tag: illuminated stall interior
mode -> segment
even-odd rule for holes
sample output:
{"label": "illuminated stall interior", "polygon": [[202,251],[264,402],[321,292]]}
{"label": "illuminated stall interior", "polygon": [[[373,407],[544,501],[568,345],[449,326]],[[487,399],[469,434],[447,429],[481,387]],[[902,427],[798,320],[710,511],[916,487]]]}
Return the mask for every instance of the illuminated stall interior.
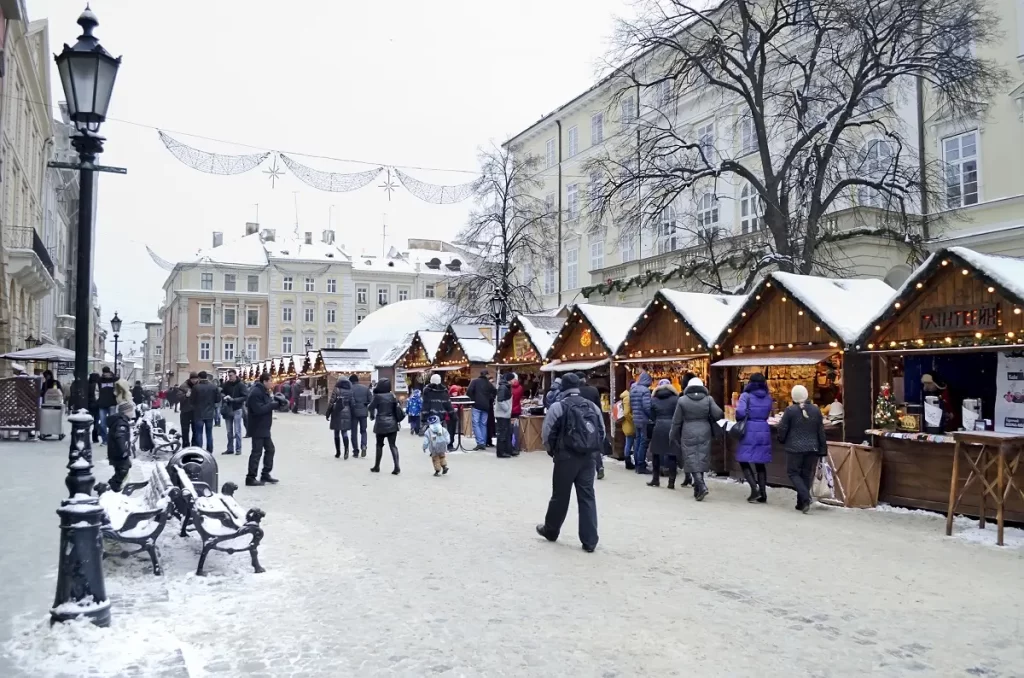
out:
{"label": "illuminated stall interior", "polygon": [[468,387],[470,380],[478,376],[480,371],[490,364],[494,355],[494,344],[485,337],[490,335],[493,329],[485,326],[454,324],[447,327],[434,355],[431,371],[441,373],[447,386],[457,385],[463,389]]}
{"label": "illuminated stall interior", "polygon": [[494,362],[503,372],[511,370],[516,373],[524,389],[524,396],[528,399],[542,398],[548,385],[541,370],[544,359],[565,319],[561,317],[543,316],[520,314],[513,319],[503,336],[494,357]]}

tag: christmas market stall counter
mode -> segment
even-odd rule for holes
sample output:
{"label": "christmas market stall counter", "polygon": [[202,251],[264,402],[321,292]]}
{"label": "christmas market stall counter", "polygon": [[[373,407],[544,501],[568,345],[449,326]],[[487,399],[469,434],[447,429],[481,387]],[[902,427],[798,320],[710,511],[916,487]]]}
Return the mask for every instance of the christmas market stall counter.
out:
{"label": "christmas market stall counter", "polygon": [[[812,402],[821,407],[826,417],[826,438],[830,441],[860,442],[870,422],[869,377],[866,367],[867,358],[850,350],[864,328],[880,313],[895,291],[878,279],[838,279],[773,272],[755,288],[714,343],[714,361],[711,366],[710,390],[717,402],[722,403],[727,419],[734,421],[737,403],[752,374],[764,374],[773,403],[773,411],[769,422],[773,430],[772,462],[766,466],[769,484],[790,487],[784,447],[774,435],[774,427],[791,401],[791,391],[798,383],[806,388]],[[736,441],[727,438],[724,471],[742,478],[742,471],[735,459]]]}
{"label": "christmas market stall counter", "polygon": [[[431,368],[431,372],[440,373],[446,386],[457,386],[464,390],[492,361],[495,351],[494,344],[486,338],[493,329],[487,326],[451,324],[446,329],[435,353]],[[463,406],[460,410],[460,423],[462,432],[472,432],[471,408]],[[489,435],[491,435],[493,425],[489,424]],[[495,370],[489,370],[493,380]]]}
{"label": "christmas market stall counter", "polygon": [[621,390],[617,386],[611,360],[618,353],[627,333],[643,312],[644,308],[602,306],[591,304],[578,304],[570,307],[569,314],[554,340],[541,369],[555,377],[567,372],[577,372],[585,375],[588,383],[599,391],[607,430],[614,449],[622,450],[621,438],[617,434],[617,423],[611,415],[612,404]]}
{"label": "christmas market stall counter", "polygon": [[503,372],[511,371],[516,374],[523,389],[522,414],[513,424],[518,447],[524,451],[544,450],[542,439],[542,428],[544,416],[543,397],[547,387],[546,373],[541,372],[543,361],[565,319],[561,317],[528,315],[518,315],[512,321],[502,337],[494,356],[493,363]]}
{"label": "christmas market stall counter", "polygon": [[[669,379],[680,394],[685,374],[693,374],[708,383],[711,346],[747,298],[740,295],[730,296],[683,292],[665,289],[657,292],[652,300],[631,326],[613,361],[616,384],[620,385],[615,396],[615,401],[638,378],[641,371],[647,371],[652,378],[652,387],[662,379]],[[621,457],[625,438],[619,434],[614,447],[615,457]],[[716,450],[719,456],[717,467],[724,467],[720,445]]]}
{"label": "christmas market stall counter", "polygon": [[[949,507],[951,483],[963,491],[956,510],[971,516],[994,516],[995,502],[985,503],[982,483],[968,481],[979,474],[969,463],[954,464],[956,432],[990,430],[1007,434],[1024,434],[1024,312],[1024,260],[980,253],[956,246],[935,253],[917,269],[858,340],[871,359],[870,370],[875,406],[874,421],[867,433],[883,458],[879,500],[898,506],[943,511]],[[1024,521],[1024,501],[1018,493],[1008,492],[1004,509],[1006,521]],[[1024,468],[1015,466],[1004,469],[1017,487],[1024,487]],[[995,463],[985,468],[987,483],[997,483]],[[967,446],[964,457],[978,458],[978,451]]]}

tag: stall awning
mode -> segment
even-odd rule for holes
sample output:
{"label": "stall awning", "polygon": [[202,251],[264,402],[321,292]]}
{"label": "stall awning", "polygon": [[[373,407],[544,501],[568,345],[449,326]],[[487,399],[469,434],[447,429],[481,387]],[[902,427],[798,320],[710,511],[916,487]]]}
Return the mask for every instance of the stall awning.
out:
{"label": "stall awning", "polygon": [[[467,369],[468,365],[461,365],[459,366],[444,366],[424,368],[422,371],[442,372],[455,371],[463,369]],[[407,372],[412,372],[415,370],[407,370]]]}
{"label": "stall awning", "polygon": [[674,356],[667,356],[643,358],[635,358],[616,360],[615,362],[621,364],[657,363],[678,362],[686,362],[708,357],[706,353],[702,355]]}
{"label": "stall awning", "polygon": [[558,360],[554,360],[547,364],[541,367],[541,371],[552,372],[587,371],[607,364],[611,361],[607,358],[602,360],[587,362],[562,362]]}
{"label": "stall awning", "polygon": [[428,366],[424,367],[408,368],[404,370],[408,374],[414,374],[426,372],[431,371],[444,371],[450,368],[435,368]]}
{"label": "stall awning", "polygon": [[839,351],[835,349],[826,349],[798,352],[785,352],[765,354],[745,354],[732,357],[713,363],[711,367],[754,366],[812,365],[822,362]]}

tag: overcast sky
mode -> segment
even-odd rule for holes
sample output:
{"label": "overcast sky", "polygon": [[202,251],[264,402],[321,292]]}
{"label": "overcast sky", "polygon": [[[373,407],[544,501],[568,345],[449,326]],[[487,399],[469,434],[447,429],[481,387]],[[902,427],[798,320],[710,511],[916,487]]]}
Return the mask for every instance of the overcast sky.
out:
{"label": "overcast sky", "polygon": [[[460,171],[406,170],[418,179],[442,185],[471,181],[479,147],[504,140],[593,84],[612,33],[614,16],[628,10],[627,0],[392,0],[385,2],[322,0],[177,0],[173,1],[93,0],[91,5],[101,24],[96,33],[111,54],[124,56],[103,134],[108,139],[101,163],[129,168],[127,176],[101,175],[98,202],[96,281],[105,320],[118,310],[128,337],[140,342],[144,331],[128,323],[156,319],[166,273],[147,257],[145,244],[173,262],[210,245],[212,231],[224,231],[226,241],[243,236],[245,221],[258,221],[281,232],[294,230],[297,202],[300,231],[327,229],[332,206],[337,239],[353,253],[381,250],[381,227],[386,215],[388,244],[402,245],[409,236],[451,239],[465,221],[470,203],[448,206],[426,204],[400,188],[391,199],[378,187],[384,176],[354,193],[324,193],[286,173],[273,190],[264,166],[232,178],[203,174],[180,163],[159,142],[157,127],[202,150],[235,154],[274,150],[365,161],[378,164]],[[48,18],[51,52],[76,38],[84,0],[28,0],[29,19]],[[358,172],[369,166],[297,156],[300,162],[325,171]],[[53,105],[63,97],[52,61]]]}

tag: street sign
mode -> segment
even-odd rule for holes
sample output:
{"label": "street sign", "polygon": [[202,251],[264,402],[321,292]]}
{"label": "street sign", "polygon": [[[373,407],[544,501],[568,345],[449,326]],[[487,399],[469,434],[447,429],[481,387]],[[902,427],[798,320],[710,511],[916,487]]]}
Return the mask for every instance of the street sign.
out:
{"label": "street sign", "polygon": [[84,166],[80,163],[71,163],[56,161],[50,161],[46,165],[51,168],[69,169],[73,170],[90,169],[94,171],[121,174],[127,174],[127,169],[123,168],[99,165]]}

